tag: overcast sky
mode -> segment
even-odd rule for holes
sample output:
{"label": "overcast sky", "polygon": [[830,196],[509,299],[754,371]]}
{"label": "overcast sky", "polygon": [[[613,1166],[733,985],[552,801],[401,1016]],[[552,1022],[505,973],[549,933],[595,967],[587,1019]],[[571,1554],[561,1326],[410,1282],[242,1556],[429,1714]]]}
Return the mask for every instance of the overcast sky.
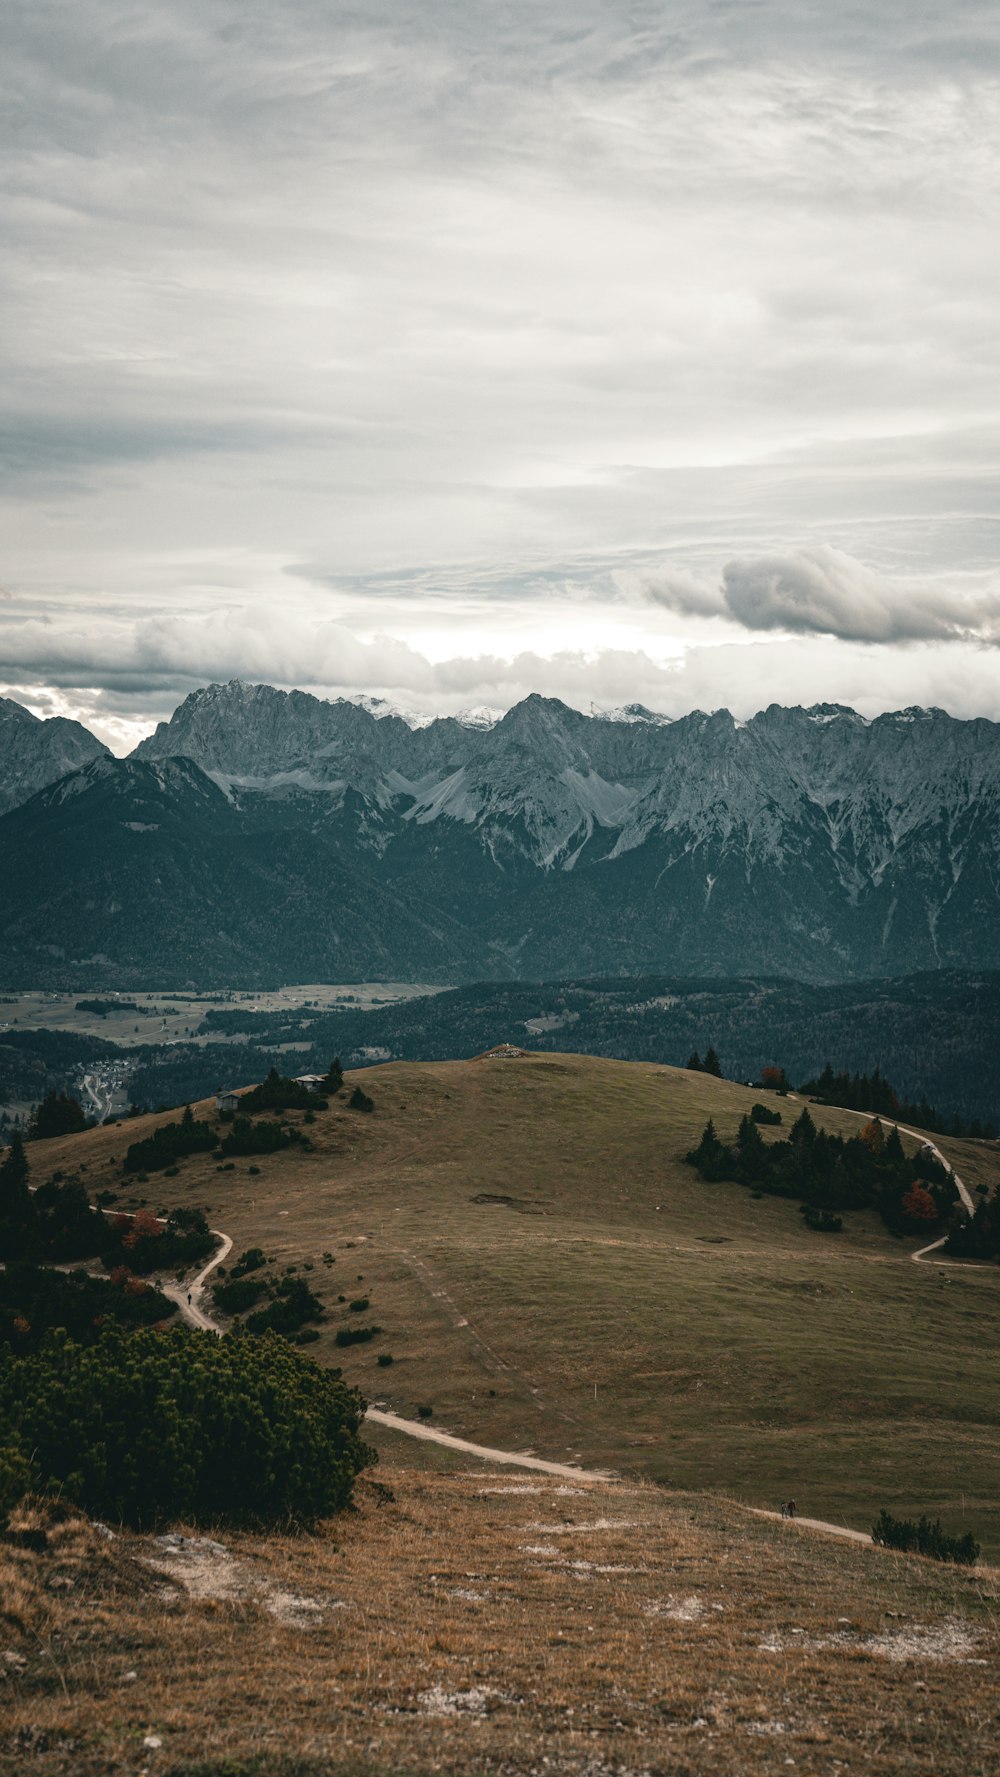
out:
{"label": "overcast sky", "polygon": [[1000,428],[1000,11],[993,0],[733,0],[373,0],[359,9],[319,0],[4,0],[1,50],[0,688],[39,712],[76,714],[122,751],[198,683],[236,676],[336,693],[375,692],[422,711],[506,705],[536,689],[589,709],[637,699],[666,711],[836,699],[870,712],[917,702],[1000,718]]}

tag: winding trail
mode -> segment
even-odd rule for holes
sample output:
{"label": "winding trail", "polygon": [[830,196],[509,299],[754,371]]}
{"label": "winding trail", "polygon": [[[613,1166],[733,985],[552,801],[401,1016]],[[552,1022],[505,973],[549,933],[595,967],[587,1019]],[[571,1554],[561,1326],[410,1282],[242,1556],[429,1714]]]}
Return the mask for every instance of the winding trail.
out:
{"label": "winding trail", "polygon": [[221,1336],[222,1330],[200,1306],[200,1299],[203,1294],[206,1281],[211,1272],[228,1256],[233,1244],[232,1238],[218,1230],[211,1228],[210,1233],[221,1242],[220,1247],[190,1284],[162,1283],[160,1287],[163,1294],[176,1303],[184,1319],[192,1326]]}
{"label": "winding trail", "polygon": [[[389,1430],[495,1464],[535,1471],[565,1479],[612,1483],[623,1478],[612,1471],[580,1467],[483,1445],[380,1408],[368,1407],[366,1419]],[[221,1242],[220,1247],[189,1285],[161,1284],[162,1292],[176,1303],[183,1318],[195,1328],[221,1336],[223,1330],[200,1305],[209,1275],[232,1251],[232,1238],[213,1228],[210,1232]],[[810,1530],[842,1538],[872,1548],[871,1535],[844,1525],[800,1515],[784,1520],[779,1512],[763,1508],[744,1506],[749,1513],[773,1522],[786,1522]],[[898,1124],[900,1133],[909,1135],[928,1148],[952,1178],[964,1206],[971,1215],[975,1207],[967,1186],[937,1147],[924,1133]],[[945,1236],[911,1254],[912,1261],[954,1265],[956,1269],[994,1270],[989,1266],[927,1258],[945,1244]],[[849,1113],[870,1119],[866,1113],[853,1111]]]}

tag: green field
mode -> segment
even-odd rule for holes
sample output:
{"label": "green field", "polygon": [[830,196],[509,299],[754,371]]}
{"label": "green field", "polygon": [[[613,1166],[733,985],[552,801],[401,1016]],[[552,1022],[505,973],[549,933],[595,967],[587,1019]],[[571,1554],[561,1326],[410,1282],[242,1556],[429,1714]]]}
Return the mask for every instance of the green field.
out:
{"label": "green field", "polygon": [[[682,1070],[572,1056],[507,1059],[366,1069],[375,1115],[351,1113],[342,1097],[310,1127],[316,1151],[261,1159],[259,1175],[219,1172],[209,1156],[187,1161],[179,1177],[138,1187],[150,1200],[200,1203],[240,1247],[261,1243],[281,1264],[315,1263],[309,1279],[331,1311],[313,1355],[336,1364],[372,1398],[410,1416],[430,1405],[435,1425],[487,1443],[596,1464],[767,1505],[793,1494],[801,1511],[867,1528],[881,1506],[972,1527],[994,1559],[1000,1552],[996,1449],[1000,1407],[1000,1271],[911,1262],[918,1240],[895,1241],[871,1213],[849,1214],[839,1237],[806,1231],[794,1203],[702,1181],[682,1160],[710,1113],[726,1138],[755,1093]],[[90,1186],[110,1182],[125,1145],[157,1118],[34,1148],[36,1168],[87,1159]],[[351,1315],[336,1299],[366,1294],[383,1333],[373,1344],[339,1352],[333,1333]],[[1000,1179],[997,1144],[941,1142],[970,1186]],[[816,1109],[816,1121],[853,1134],[855,1116]],[[392,1368],[377,1368],[377,1352],[392,1352]],[[799,1105],[784,1104],[786,1126]]]}

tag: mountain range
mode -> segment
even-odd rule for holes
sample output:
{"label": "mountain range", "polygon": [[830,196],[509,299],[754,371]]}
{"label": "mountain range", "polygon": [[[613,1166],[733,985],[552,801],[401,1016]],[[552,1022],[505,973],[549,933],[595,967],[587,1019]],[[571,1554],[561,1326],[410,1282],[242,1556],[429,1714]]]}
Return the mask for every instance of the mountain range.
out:
{"label": "mountain range", "polygon": [[742,723],[723,710],[669,720],[639,706],[587,716],[555,700],[532,695],[495,721],[483,711],[415,726],[380,708],[235,682],[195,691],[127,760],[116,760],[83,728],[0,713],[0,856],[0,968],[6,981],[177,985],[389,978],[455,982],[670,970],[726,977],[762,971],[821,983],[939,968],[1000,966],[1000,725],[915,707],[868,720],[842,705],[768,709]]}

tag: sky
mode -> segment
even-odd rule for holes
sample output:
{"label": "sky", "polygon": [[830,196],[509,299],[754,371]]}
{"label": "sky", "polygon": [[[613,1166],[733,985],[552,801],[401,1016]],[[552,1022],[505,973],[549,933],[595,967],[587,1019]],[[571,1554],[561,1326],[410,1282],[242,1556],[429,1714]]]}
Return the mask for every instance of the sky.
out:
{"label": "sky", "polygon": [[4,0],[0,55],[0,690],[41,714],[74,715],[123,752],[198,684],[237,677],[334,695],[375,694],[422,713],[505,707],[535,690],[589,710],[638,701],[665,712],[838,700],[871,714],[916,703],[1000,719],[1000,14],[993,0],[841,0],[492,0],[371,0],[362,8],[312,0]]}

